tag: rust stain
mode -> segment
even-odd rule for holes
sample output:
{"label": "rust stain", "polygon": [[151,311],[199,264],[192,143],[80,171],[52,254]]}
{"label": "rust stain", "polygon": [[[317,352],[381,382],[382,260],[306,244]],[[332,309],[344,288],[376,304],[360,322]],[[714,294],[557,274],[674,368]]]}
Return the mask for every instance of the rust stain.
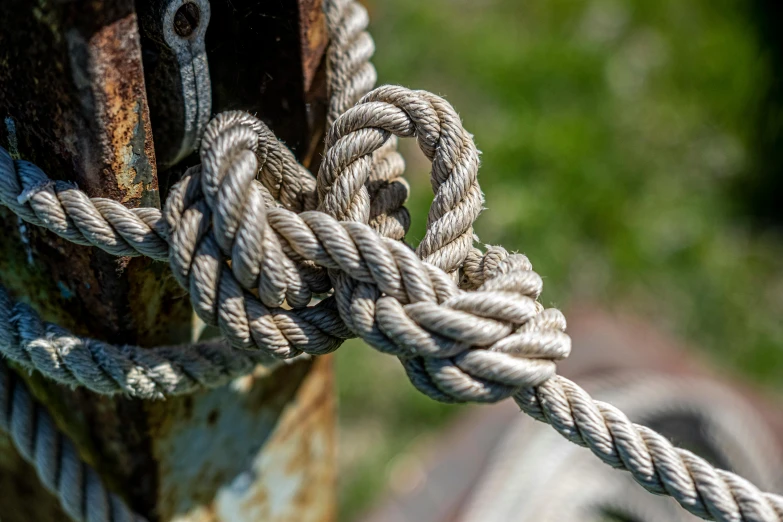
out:
{"label": "rust stain", "polygon": [[322,7],[322,0],[298,0],[298,6],[300,21],[299,25],[302,65],[302,71],[304,82],[304,92],[309,91],[311,87],[318,68],[323,58],[328,41],[328,37],[325,17]]}
{"label": "rust stain", "polygon": [[158,205],[154,150],[145,92],[144,79],[141,61],[137,59],[141,52],[137,29],[137,18],[134,12],[122,18],[101,28],[90,39],[87,45],[89,57],[88,66],[93,90],[92,94],[101,123],[105,127],[102,156],[106,159],[101,171],[101,185],[110,187],[119,192],[113,197],[132,207]]}
{"label": "rust stain", "polygon": [[273,522],[330,520],[334,517],[335,467],[334,403],[330,360],[325,358],[314,362],[303,361],[268,372],[242,378],[241,382],[190,397],[166,401],[165,406],[154,404],[149,409],[153,451],[159,463],[159,512],[161,519],[182,522],[237,522],[263,520]]}
{"label": "rust stain", "polygon": [[245,488],[237,487],[237,481],[219,491],[216,510],[220,521],[250,522],[258,520],[283,521],[327,521],[335,519],[334,491],[336,487],[334,402],[331,359],[326,357],[318,359],[289,407],[283,415],[275,432],[265,446],[264,451],[255,458],[252,467],[254,482]]}
{"label": "rust stain", "polygon": [[312,163],[318,159],[322,150],[327,98],[325,52],[328,44],[328,36],[325,17],[322,7],[322,0],[297,0],[297,5],[299,16],[300,48],[304,97],[309,140],[301,150],[300,157],[302,164],[309,168],[313,168]]}

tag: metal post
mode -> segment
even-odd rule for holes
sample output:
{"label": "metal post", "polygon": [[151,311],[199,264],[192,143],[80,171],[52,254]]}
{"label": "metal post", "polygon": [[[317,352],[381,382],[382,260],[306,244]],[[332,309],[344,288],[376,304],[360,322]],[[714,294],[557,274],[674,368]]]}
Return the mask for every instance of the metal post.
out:
{"label": "metal post", "polygon": [[[57,386],[35,374],[19,373],[107,483],[136,510],[153,521],[329,520],[335,517],[334,407],[329,359],[287,366],[270,374],[260,371],[223,388],[157,403],[105,397]],[[72,180],[93,196],[114,198],[130,207],[159,205],[166,188],[182,166],[159,172],[152,138],[162,122],[150,121],[148,99],[157,95],[145,86],[144,50],[135,9],[143,10],[148,0],[4,0],[0,7],[0,143],[12,153],[39,164],[51,177]],[[118,343],[151,345],[188,341],[192,335],[192,315],[187,298],[162,264],[143,259],[118,259],[97,250],[73,245],[49,233],[23,224],[5,208],[0,209],[0,280],[14,295],[27,301],[46,318],[82,334]],[[233,108],[255,111],[306,160],[313,157],[321,136],[324,93],[322,57],[327,38],[318,0],[263,2],[244,0],[213,0],[205,50],[212,67],[213,112]],[[34,470],[20,459],[8,439],[0,435],[0,517],[5,522],[66,519],[54,498],[40,486]]]}

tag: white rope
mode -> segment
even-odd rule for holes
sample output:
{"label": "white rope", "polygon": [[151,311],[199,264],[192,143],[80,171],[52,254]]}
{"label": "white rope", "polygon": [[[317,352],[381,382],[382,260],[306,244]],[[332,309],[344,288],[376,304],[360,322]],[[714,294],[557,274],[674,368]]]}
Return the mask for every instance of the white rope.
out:
{"label": "white rope", "polygon": [[[415,387],[437,400],[492,402],[513,396],[524,412],[551,425],[571,442],[588,447],[606,464],[626,470],[651,493],[672,495],[684,508],[699,516],[722,521],[783,520],[783,497],[763,492],[737,475],[717,469],[690,452],[676,448],[655,432],[632,423],[616,407],[594,400],[576,384],[555,374],[555,363],[571,352],[563,315],[537,302],[543,284],[526,257],[495,247],[483,253],[473,247],[473,224],[484,204],[478,181],[478,151],[451,105],[434,94],[391,86],[375,89],[350,108],[345,108],[372,76],[362,62],[371,52],[362,34],[367,14],[354,2],[326,2],[328,21],[340,20],[329,55],[334,122],[326,138],[327,147],[317,180],[302,168],[259,120],[241,113],[224,113],[210,123],[202,140],[201,163],[172,188],[163,212],[153,209],[126,209],[116,201],[89,197],[71,185],[52,181],[29,162],[15,161],[0,147],[0,201],[23,219],[77,243],[99,247],[115,255],[145,255],[168,262],[176,279],[189,291],[195,312],[208,324],[218,326],[231,347],[206,345],[189,350],[166,348],[147,351],[79,339],[37,319],[34,313],[6,299],[7,318],[0,325],[5,355],[63,383],[88,386],[95,391],[153,397],[221,383],[254,362],[236,349],[257,350],[264,356],[291,358],[303,352],[315,355],[333,351],[347,336],[358,335],[378,350],[398,355]],[[409,222],[402,205],[407,194],[393,137],[413,137],[432,165],[433,200],[425,236],[415,253],[400,240]],[[308,306],[313,294],[333,293],[315,306]],[[352,79],[337,82],[339,74]]]}
{"label": "white rope", "polygon": [[59,498],[63,510],[72,520],[80,522],[143,522],[144,518],[132,512],[120,498],[109,492],[96,471],[82,460],[75,445],[56,426],[55,422],[45,408],[36,402],[23,382],[10,371],[5,361],[0,358],[0,430],[8,433],[15,447],[23,459],[34,466],[43,487]]}
{"label": "white rope", "polygon": [[[504,431],[501,442],[493,450],[480,479],[471,489],[470,497],[460,510],[460,522],[499,522],[514,520],[520,522],[597,521],[614,520],[692,522],[697,518],[678,507],[671,499],[647,494],[628,474],[622,474],[604,466],[588,452],[566,443],[547,426],[523,418],[513,419]],[[783,460],[773,433],[759,413],[733,391],[716,381],[697,376],[660,375],[642,371],[616,372],[589,381],[586,386],[594,396],[620,407],[635,422],[653,426],[666,436],[694,448],[711,461],[739,473],[765,488],[779,488],[783,477]]]}

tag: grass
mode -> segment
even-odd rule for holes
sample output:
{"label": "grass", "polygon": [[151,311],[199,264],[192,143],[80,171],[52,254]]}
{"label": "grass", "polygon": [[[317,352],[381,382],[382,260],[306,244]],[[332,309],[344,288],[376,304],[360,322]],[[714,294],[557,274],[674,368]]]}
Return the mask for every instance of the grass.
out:
{"label": "grass", "polygon": [[[746,2],[722,0],[592,0],[586,3],[568,0],[395,0],[369,4],[377,50],[375,60],[381,83],[397,83],[442,94],[456,107],[483,153],[480,177],[488,207],[476,225],[481,240],[526,253],[545,280],[544,304],[567,308],[570,302],[587,300],[638,314],[694,343],[723,367],[776,387],[783,377],[783,244],[777,231],[757,226],[737,197],[759,160],[755,140],[773,67]],[[357,342],[339,351],[337,366],[341,412],[341,520],[353,520],[384,491],[393,458],[417,437],[437,429],[460,408],[436,404],[413,390],[395,359],[376,354]],[[409,241],[421,238],[431,194],[426,163],[411,143],[405,143],[413,220]]]}

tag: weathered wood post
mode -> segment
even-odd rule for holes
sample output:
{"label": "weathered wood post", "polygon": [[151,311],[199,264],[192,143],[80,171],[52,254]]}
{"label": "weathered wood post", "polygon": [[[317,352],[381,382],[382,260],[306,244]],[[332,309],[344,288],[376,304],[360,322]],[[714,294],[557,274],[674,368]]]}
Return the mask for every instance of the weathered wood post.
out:
{"label": "weathered wood post", "polygon": [[[224,388],[159,402],[104,397],[58,386],[35,374],[19,373],[105,481],[136,510],[153,521],[225,521],[330,520],[335,516],[334,413],[330,361],[324,357],[314,363],[302,362],[271,372],[261,370]],[[151,0],[3,0],[0,11],[0,144],[17,156],[34,162],[53,178],[72,180],[91,195],[116,199],[129,207],[158,206],[173,178],[198,159],[193,155],[173,166],[156,163],[154,138],[173,124],[150,116],[150,100],[172,86],[143,75],[155,71],[145,26]],[[0,280],[15,296],[30,303],[43,317],[79,333],[112,342],[148,346],[190,341],[195,333],[188,299],[169,274],[167,266],[143,258],[119,259],[94,249],[75,245],[22,222],[2,207]],[[260,115],[307,165],[321,140],[325,98],[322,61],[327,39],[319,0],[212,0],[205,48],[211,71],[212,113],[227,109],[245,109]],[[8,438],[0,435],[0,514],[4,522],[66,519],[55,498],[41,488],[33,468],[19,458]],[[183,6],[177,22],[196,26],[205,20],[192,13],[200,2],[179,1]]]}

